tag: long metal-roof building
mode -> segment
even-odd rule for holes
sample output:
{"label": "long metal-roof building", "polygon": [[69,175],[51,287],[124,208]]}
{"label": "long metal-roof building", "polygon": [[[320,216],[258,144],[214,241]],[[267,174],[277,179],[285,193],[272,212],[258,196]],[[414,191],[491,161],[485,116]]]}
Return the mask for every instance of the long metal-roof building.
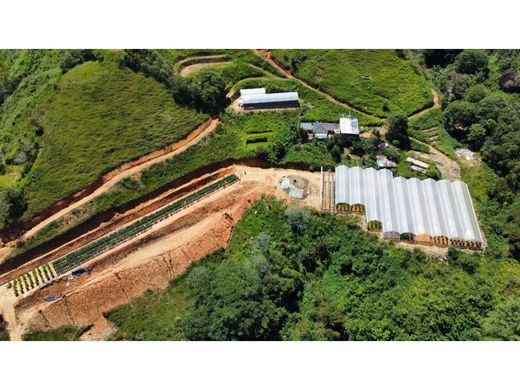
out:
{"label": "long metal-roof building", "polygon": [[467,185],[460,181],[451,182],[446,180],[435,181],[431,179],[421,180],[416,178],[406,179],[402,177],[393,177],[392,171],[366,168],[338,166],[335,171],[335,206],[337,212],[353,212],[364,213],[369,230],[380,230],[386,239],[403,240],[416,243],[444,246],[451,245],[476,249],[481,248],[483,241]]}
{"label": "long metal-roof building", "polygon": [[297,92],[269,93],[265,93],[265,89],[252,89],[248,90],[241,90],[241,95],[238,101],[239,105],[245,109],[270,108],[276,108],[299,107],[299,97]]}

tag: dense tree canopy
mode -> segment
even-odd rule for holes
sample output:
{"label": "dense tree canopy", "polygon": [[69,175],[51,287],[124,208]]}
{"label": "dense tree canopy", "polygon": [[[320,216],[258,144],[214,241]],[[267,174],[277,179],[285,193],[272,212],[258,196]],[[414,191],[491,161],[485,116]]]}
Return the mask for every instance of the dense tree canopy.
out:
{"label": "dense tree canopy", "polygon": [[457,71],[464,74],[474,74],[478,72],[482,72],[487,70],[488,66],[488,55],[482,50],[463,50],[455,59],[455,66]]}
{"label": "dense tree canopy", "polygon": [[[228,249],[219,251],[191,267],[186,277],[175,282],[167,292],[140,298],[133,304],[117,309],[107,317],[122,329],[118,337],[148,339],[237,340],[447,340],[519,339],[518,263],[506,260],[489,259],[479,253],[470,254],[450,248],[446,265],[418,250],[412,252],[381,241],[360,229],[353,219],[288,207],[282,202],[269,198],[255,204],[236,227]],[[185,299],[188,303],[181,309],[173,310],[160,302],[181,302]]]}
{"label": "dense tree canopy", "polygon": [[405,150],[410,149],[410,140],[408,134],[408,119],[406,115],[400,114],[396,114],[388,117],[388,129],[387,138],[393,145]]}

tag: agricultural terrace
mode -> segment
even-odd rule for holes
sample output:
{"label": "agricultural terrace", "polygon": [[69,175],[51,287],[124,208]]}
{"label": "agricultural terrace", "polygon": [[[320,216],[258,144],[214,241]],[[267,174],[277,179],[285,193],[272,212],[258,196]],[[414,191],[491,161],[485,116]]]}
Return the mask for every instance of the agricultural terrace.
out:
{"label": "agricultural terrace", "polygon": [[210,195],[216,191],[224,188],[234,183],[240,179],[235,175],[230,175],[197,191],[154,212],[112,233],[106,235],[54,261],[50,264],[45,264],[9,282],[8,287],[13,289],[15,296],[25,293],[32,289],[47,283],[56,277],[62,275],[110,250],[115,248],[128,241],[145,233],[158,223],[170,217],[185,208]]}
{"label": "agricultural terrace", "polygon": [[423,76],[416,73],[410,62],[398,56],[395,50],[272,50],[273,58],[297,77],[344,102],[366,113],[381,117],[386,117],[390,114],[400,112],[410,115],[432,104],[431,85]]}

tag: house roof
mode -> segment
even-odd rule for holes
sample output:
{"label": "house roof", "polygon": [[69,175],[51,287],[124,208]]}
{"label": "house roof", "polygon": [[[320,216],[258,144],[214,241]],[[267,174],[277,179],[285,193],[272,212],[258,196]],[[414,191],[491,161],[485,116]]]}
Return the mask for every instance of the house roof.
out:
{"label": "house roof", "polygon": [[313,131],[316,132],[334,132],[338,130],[340,126],[336,123],[315,122],[314,121],[313,125]]}
{"label": "house roof", "polygon": [[349,118],[343,117],[345,118],[340,118],[339,126],[340,128],[340,133],[343,134],[359,135],[359,126],[358,119],[356,118]]}

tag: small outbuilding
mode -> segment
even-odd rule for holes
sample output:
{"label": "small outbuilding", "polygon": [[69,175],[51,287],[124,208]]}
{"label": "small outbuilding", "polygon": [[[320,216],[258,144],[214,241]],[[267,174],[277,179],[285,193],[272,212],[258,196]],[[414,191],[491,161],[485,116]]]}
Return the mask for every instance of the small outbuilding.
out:
{"label": "small outbuilding", "polygon": [[319,122],[302,122],[300,127],[308,133],[312,133],[312,138],[321,139],[325,139],[334,134],[338,134],[347,139],[355,139],[359,138],[359,126],[357,118],[344,117],[340,119],[339,123]]}

